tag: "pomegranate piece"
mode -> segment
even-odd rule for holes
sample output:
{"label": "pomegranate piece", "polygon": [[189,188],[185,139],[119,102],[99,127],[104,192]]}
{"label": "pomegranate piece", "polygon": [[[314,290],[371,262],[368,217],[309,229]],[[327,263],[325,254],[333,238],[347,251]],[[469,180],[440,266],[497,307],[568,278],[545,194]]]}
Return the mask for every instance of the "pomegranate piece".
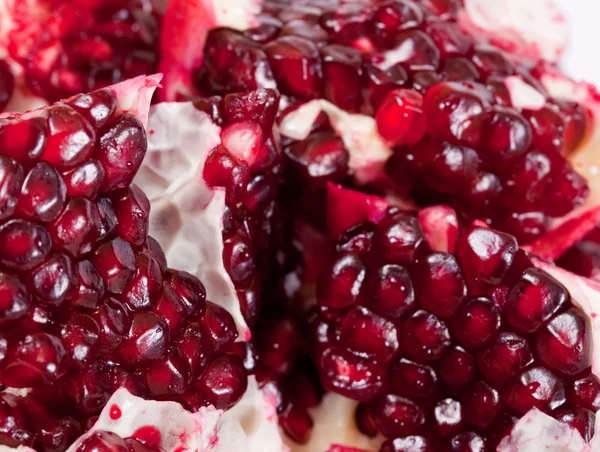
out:
{"label": "pomegranate piece", "polygon": [[[326,271],[321,274],[318,287],[336,287],[339,303],[318,305],[311,319],[316,362],[323,387],[364,404],[356,413],[358,425],[368,435],[378,432],[388,439],[382,450],[403,438],[417,436],[421,431],[433,432],[444,450],[486,450],[487,444],[498,444],[519,420],[512,415],[525,416],[535,407],[565,428],[578,429],[589,436],[589,418],[585,413],[596,405],[600,388],[596,378],[589,375],[592,368],[591,323],[583,309],[555,277],[539,268],[519,249],[513,236],[485,227],[459,225],[445,241],[457,244],[445,248],[446,252],[430,250],[439,242],[430,233],[427,215],[416,216],[389,208],[385,217],[376,224],[364,221],[342,232],[332,246],[332,263],[350,263],[340,267],[349,273]],[[377,245],[390,235],[390,225],[402,225],[391,244],[401,246],[406,236],[413,245],[416,230],[421,231],[419,245],[405,253],[383,253]],[[414,299],[403,306],[406,296],[397,288],[414,284]],[[394,294],[401,294],[398,306],[391,303]],[[449,214],[442,209],[434,218],[447,218]],[[357,286],[357,275],[364,274],[364,282]],[[323,292],[318,292],[318,303],[324,302]],[[376,304],[382,298],[386,304]]]}
{"label": "pomegranate piece", "polygon": [[[69,99],[62,103],[14,117],[2,125],[2,137],[29,131],[8,152],[27,165],[28,173],[12,157],[2,156],[7,172],[6,183],[15,185],[16,208],[7,205],[0,229],[1,271],[0,276],[0,377],[0,399],[11,398],[6,406],[0,406],[0,425],[6,425],[0,443],[11,446],[26,445],[41,450],[65,450],[94,423],[93,417],[99,415],[113,392],[122,387],[140,396],[172,400],[201,392],[204,402],[225,410],[236,403],[247,389],[247,372],[241,358],[226,351],[238,335],[234,321],[226,310],[206,301],[206,289],[195,276],[167,268],[165,256],[155,240],[148,236],[150,203],[143,192],[131,183],[146,151],[145,119],[150,95],[159,79],[143,77],[103,90]],[[129,450],[125,441],[114,434],[96,432],[82,439],[76,450]],[[143,440],[131,450],[159,450]],[[16,408],[22,406],[31,422],[22,423]],[[4,389],[8,387],[29,389],[18,396]],[[42,130],[44,141],[36,138]],[[73,174],[83,167],[82,175]]]}
{"label": "pomegranate piece", "polygon": [[[55,102],[82,92],[98,90],[107,86],[133,77],[156,72],[160,13],[151,6],[134,0],[123,2],[79,2],[75,4],[61,0],[51,3],[37,0],[25,8],[17,4],[10,4],[5,12],[6,20],[6,40],[3,44],[15,75],[11,74],[5,61],[0,61],[0,111],[4,108],[12,93],[16,92],[12,99],[17,106],[23,92],[30,91],[48,102]],[[80,110],[91,112],[86,118],[95,128],[102,126],[102,119],[93,124],[92,117],[107,117],[107,111],[103,105],[117,104],[101,91],[90,94],[80,95],[68,103],[86,117]],[[79,138],[63,149],[71,154],[70,159],[76,156],[75,147],[83,145],[88,146],[83,136],[91,130],[82,125]],[[64,113],[71,109],[59,104],[54,110]]]}
{"label": "pomegranate piece", "polygon": [[423,97],[418,92],[404,89],[390,91],[379,107],[375,117],[377,124],[378,131],[383,138],[392,146],[413,145],[419,142],[425,134],[426,128],[426,123],[425,116],[422,109],[423,101]]}
{"label": "pomegranate piece", "polygon": [[[350,154],[349,165],[342,158],[327,160],[333,167],[326,173],[319,171],[320,181],[350,182],[352,177],[362,184],[366,172],[379,191],[412,198],[419,205],[451,201],[469,221],[480,219],[502,231],[515,235],[523,242],[533,242],[554,226],[550,220],[570,213],[590,197],[587,181],[577,173],[579,167],[558,156],[546,173],[543,156],[568,155],[580,144],[590,126],[582,105],[552,97],[544,87],[542,70],[502,52],[508,36],[499,37],[497,24],[485,23],[495,33],[482,32],[481,25],[471,23],[474,17],[481,20],[487,6],[463,5],[456,0],[395,1],[323,5],[315,0],[304,5],[266,4],[248,31],[240,32],[226,26],[209,30],[205,44],[204,35],[211,21],[188,36],[203,35],[195,40],[191,53],[179,55],[175,66],[183,71],[176,83],[187,77],[186,70],[196,74],[183,91],[215,96],[275,87],[290,106],[275,113],[279,123],[306,106],[302,127],[282,128],[287,156],[305,155],[304,150],[322,133],[338,132]],[[397,150],[408,161],[385,168],[394,186],[379,171],[392,154],[392,147],[411,147]],[[332,110],[326,112],[329,123],[320,114],[317,119],[305,101],[322,98]],[[336,123],[341,114],[355,113],[356,123],[342,126]],[[374,136],[369,127],[354,127],[359,121],[370,124],[373,116],[379,133]],[[305,167],[290,166],[290,180],[304,173]],[[436,162],[431,165],[419,165],[419,153],[425,162]],[[352,148],[376,140],[383,143]],[[164,48],[173,47],[164,36]],[[509,50],[529,46],[529,41]],[[536,218],[519,216],[535,212]],[[493,40],[481,41],[480,33]],[[171,101],[178,86],[172,86]],[[180,37],[167,34],[172,42]]]}

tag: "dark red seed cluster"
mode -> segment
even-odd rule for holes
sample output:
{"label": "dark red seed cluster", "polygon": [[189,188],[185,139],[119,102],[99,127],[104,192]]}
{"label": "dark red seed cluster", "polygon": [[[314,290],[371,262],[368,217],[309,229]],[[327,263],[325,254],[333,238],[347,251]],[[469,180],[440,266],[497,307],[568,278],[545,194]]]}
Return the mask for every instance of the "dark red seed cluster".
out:
{"label": "dark red seed cluster", "polygon": [[[315,358],[324,387],[363,403],[357,413],[357,422],[364,432],[372,435],[378,432],[390,439],[381,450],[404,450],[397,445],[419,440],[433,450],[492,450],[519,418],[534,407],[578,429],[586,440],[590,439],[598,404],[599,382],[591,374],[591,327],[585,314],[571,303],[568,291],[550,275],[533,267],[512,236],[482,227],[462,228],[452,252],[431,251],[415,216],[391,208],[386,217],[378,224],[364,223],[349,229],[338,238],[331,265],[319,281],[316,306],[312,319]],[[479,442],[482,447],[467,449],[458,444]]]}
{"label": "dark red seed cluster", "polygon": [[91,426],[113,392],[122,386],[138,396],[181,401],[190,410],[209,404],[225,409],[238,401],[246,389],[247,375],[242,358],[226,352],[238,335],[233,319],[225,310],[207,300],[203,284],[191,274],[169,269],[159,244],[148,235],[149,200],[132,182],[146,152],[147,142],[143,124],[134,114],[118,111],[116,97],[110,89],[80,95],[29,114],[0,120],[0,313],[0,383],[3,388],[27,389],[26,395],[15,395],[14,391],[0,391],[0,444],[11,446],[28,445],[39,451],[62,451]]}
{"label": "dark red seed cluster", "polygon": [[[75,2],[59,0],[51,2],[39,1],[27,8],[16,9],[14,21],[18,24],[9,36],[8,50],[11,57],[23,66],[25,82],[35,94],[51,102],[83,92],[95,90],[135,76],[156,73],[160,15],[148,0],[87,0]],[[20,28],[19,22],[27,23],[27,27]],[[0,94],[2,91],[2,78],[0,74]]]}
{"label": "dark red seed cluster", "polygon": [[[531,241],[545,232],[550,218],[563,216],[582,203],[588,195],[587,183],[564,158],[580,144],[588,126],[586,113],[580,105],[551,98],[525,63],[509,60],[503,52],[491,45],[478,43],[457,25],[458,0],[432,1],[387,0],[378,2],[325,3],[321,2],[292,6],[281,2],[267,1],[259,18],[259,26],[243,32],[221,27],[211,31],[206,42],[203,65],[195,72],[195,85],[206,96],[275,86],[282,95],[282,117],[288,110],[314,98],[323,98],[345,110],[375,116],[380,134],[395,151],[387,166],[387,173],[397,191],[410,193],[421,204],[450,202],[468,219],[481,219],[498,229],[511,233],[523,242]],[[319,183],[325,180],[342,181],[349,175],[347,150],[326,119],[320,117],[308,139],[298,142],[283,141],[286,160],[294,177]],[[512,76],[536,89],[545,100],[545,105],[529,109],[514,105],[505,81]]]}
{"label": "dark red seed cluster", "polygon": [[223,260],[227,271],[237,291],[244,317],[250,326],[255,325],[261,304],[261,294],[263,283],[269,276],[271,267],[277,264],[272,258],[277,239],[281,234],[276,224],[279,216],[279,208],[276,204],[278,191],[281,156],[273,135],[273,126],[279,105],[279,93],[270,89],[261,89],[247,93],[233,93],[222,97],[216,96],[196,101],[196,108],[207,113],[215,123],[221,127],[221,144],[209,152],[203,171],[204,178],[209,186],[226,188],[226,208],[223,221],[223,237],[224,241]]}

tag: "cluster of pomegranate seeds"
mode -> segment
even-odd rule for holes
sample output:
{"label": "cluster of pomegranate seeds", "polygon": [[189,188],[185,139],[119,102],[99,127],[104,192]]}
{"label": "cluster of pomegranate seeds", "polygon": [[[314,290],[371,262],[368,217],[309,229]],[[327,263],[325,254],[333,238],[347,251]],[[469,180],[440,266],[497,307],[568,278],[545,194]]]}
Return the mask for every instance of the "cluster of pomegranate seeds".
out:
{"label": "cluster of pomegranate seeds", "polygon": [[[257,27],[242,32],[220,27],[209,32],[205,48],[203,65],[195,72],[195,85],[204,95],[253,90],[261,87],[276,88],[282,95],[282,108],[279,118],[311,99],[322,98],[349,112],[374,116],[380,134],[394,152],[385,169],[397,193],[408,193],[422,205],[451,202],[467,220],[479,219],[516,236],[524,244],[545,233],[550,218],[563,216],[584,202],[588,194],[587,182],[571,167],[566,158],[584,138],[588,127],[587,113],[580,105],[551,98],[529,70],[530,63],[509,60],[503,52],[490,45],[479,43],[461,30],[457,22],[458,1],[426,1],[390,0],[378,2],[309,2],[300,6],[274,1],[265,2]],[[327,120],[320,116],[308,138],[301,141],[283,140],[285,154],[296,176],[340,181],[350,174],[348,151]]]}
{"label": "cluster of pomegranate seeds", "polygon": [[[26,6],[15,6],[13,11],[15,24],[9,35],[8,49],[10,57],[23,66],[25,82],[35,94],[51,102],[82,92],[96,90],[132,77],[156,72],[160,16],[149,0],[66,1],[37,0]],[[0,66],[0,94],[2,91],[2,70]]]}
{"label": "cluster of pomegranate seeds", "polygon": [[280,179],[281,154],[273,136],[273,127],[280,100],[278,92],[271,89],[260,89],[246,93],[231,93],[222,98],[218,96],[197,100],[195,104],[196,108],[207,113],[215,123],[221,127],[221,144],[209,152],[203,171],[204,180],[211,188],[225,188],[226,200],[223,227],[223,237],[224,241],[223,260],[226,269],[236,289],[244,318],[250,327],[255,325],[260,307],[263,282],[270,277],[270,267],[277,264],[272,258],[277,237],[281,235],[276,223],[280,218],[279,208],[276,204]]}
{"label": "cluster of pomegranate seeds", "polygon": [[3,188],[0,195],[0,380],[0,444],[10,446],[27,445],[39,451],[62,451],[91,426],[113,392],[122,386],[137,396],[179,401],[192,411],[209,404],[224,410],[238,401],[246,390],[247,375],[242,358],[227,351],[238,335],[232,316],[224,309],[207,300],[203,284],[191,274],[169,269],[159,244],[148,235],[149,202],[144,193],[131,182],[146,152],[147,142],[143,124],[134,114],[118,111],[115,94],[110,88],[80,95],[23,116],[0,119],[0,178]]}
{"label": "cluster of pomegranate seeds", "polygon": [[[361,402],[356,418],[360,428],[368,435],[380,433],[389,439],[381,450],[404,450],[393,445],[417,440],[429,445],[430,450],[493,450],[518,419],[532,408],[536,408],[577,429],[587,442],[592,437],[598,402],[596,395],[600,384],[591,373],[591,327],[585,313],[572,304],[568,290],[548,274],[533,267],[513,236],[487,228],[473,226],[461,229],[452,252],[431,251],[415,216],[391,207],[381,223],[362,223],[347,230],[338,238],[331,264],[321,278],[317,290],[317,302],[312,319],[314,357],[324,387]],[[466,448],[475,442],[481,446]]]}

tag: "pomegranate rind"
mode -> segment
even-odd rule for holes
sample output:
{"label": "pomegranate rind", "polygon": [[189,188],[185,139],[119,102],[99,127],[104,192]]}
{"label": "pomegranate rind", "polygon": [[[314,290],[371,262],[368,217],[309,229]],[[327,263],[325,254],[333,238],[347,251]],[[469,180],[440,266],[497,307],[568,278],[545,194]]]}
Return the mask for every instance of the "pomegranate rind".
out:
{"label": "pomegranate rind", "polygon": [[297,140],[305,140],[309,135],[313,124],[321,113],[326,113],[333,128],[342,139],[350,156],[349,167],[357,182],[362,184],[371,182],[380,179],[383,175],[384,165],[393,152],[381,136],[378,131],[375,119],[369,116],[349,113],[339,108],[326,100],[318,99],[306,103],[286,115],[280,123],[280,133],[285,136]]}
{"label": "pomegranate rind", "polygon": [[239,337],[246,341],[250,339],[251,333],[243,317],[234,285],[226,270],[222,259],[223,245],[222,233],[223,227],[222,221],[225,204],[225,190],[209,188],[202,175],[208,152],[221,143],[220,129],[207,114],[198,110],[189,102],[176,103],[162,103],[152,107],[148,127],[148,151],[134,182],[147,194],[152,206],[150,217],[150,233],[162,246],[170,266],[192,273],[202,281],[207,291],[207,299],[225,308],[232,316],[237,325]]}
{"label": "pomegranate rind", "polygon": [[566,19],[552,0],[533,0],[525,2],[518,0],[500,0],[496,1],[482,0],[464,0],[464,8],[460,11],[459,21],[462,27],[473,35],[482,37],[497,46],[514,55],[535,61],[542,59],[552,62],[557,62],[565,50],[568,40],[569,28]]}
{"label": "pomegranate rind", "polygon": [[[136,397],[123,388],[113,394],[92,429],[72,444],[67,452],[75,452],[78,446],[97,431],[102,430],[116,433],[123,438],[132,437],[139,428],[151,426],[160,432],[160,450],[168,451],[185,450],[201,452],[226,452],[234,450],[244,450],[250,452],[287,452],[288,448],[284,444],[278,431],[276,417],[272,414],[276,409],[273,394],[267,390],[263,391],[259,390],[256,380],[251,378],[248,389],[238,405],[230,411],[224,412],[213,407],[202,407],[197,413],[191,413],[175,402],[151,401]],[[115,416],[113,412],[115,405],[120,410],[120,416]],[[249,416],[255,417],[249,422]]]}
{"label": "pomegranate rind", "polygon": [[256,16],[260,10],[262,1],[258,0],[170,0],[167,5],[163,19],[160,39],[161,59],[159,70],[165,74],[164,89],[158,93],[159,99],[163,101],[173,101],[192,94],[192,71],[202,63],[202,54],[208,31],[212,28],[222,26],[244,30],[254,25]]}
{"label": "pomegranate rind", "polygon": [[[513,428],[511,434],[503,439],[497,447],[497,452],[536,452],[542,450],[552,452],[590,452],[596,450],[598,439],[596,434],[590,443],[586,443],[577,430],[570,427],[566,424],[558,421],[537,409],[533,408],[521,418]],[[596,420],[596,432],[600,424]]]}

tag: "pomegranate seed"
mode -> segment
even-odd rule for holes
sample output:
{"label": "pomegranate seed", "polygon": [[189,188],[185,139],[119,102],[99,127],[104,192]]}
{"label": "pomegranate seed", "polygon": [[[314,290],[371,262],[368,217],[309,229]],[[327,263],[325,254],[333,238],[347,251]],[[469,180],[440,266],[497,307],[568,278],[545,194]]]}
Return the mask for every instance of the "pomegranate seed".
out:
{"label": "pomegranate seed", "polygon": [[313,421],[309,414],[304,410],[298,408],[293,405],[289,404],[283,412],[278,417],[280,426],[291,439],[300,444],[304,444],[308,442],[310,438],[310,434],[313,426]]}
{"label": "pomegranate seed", "polygon": [[327,180],[336,181],[343,178],[347,175],[348,169],[349,155],[340,137],[330,132],[315,133],[302,142],[297,142],[285,148],[284,152],[294,169],[294,173],[299,176],[305,181],[315,183],[322,183]]}
{"label": "pomegranate seed", "polygon": [[434,410],[434,417],[435,427],[440,434],[444,437],[450,437],[461,431],[463,427],[463,409],[459,401],[448,398],[441,401],[437,404]]}
{"label": "pomegranate seed", "polygon": [[236,403],[243,395],[247,386],[247,381],[246,372],[244,368],[243,361],[238,357],[234,355],[222,355],[211,362],[205,370],[199,380],[195,383],[195,387],[201,391],[210,403],[219,409],[225,409]]}
{"label": "pomegranate seed", "polygon": [[487,152],[481,152],[481,156],[489,165],[496,166],[505,167],[513,161],[517,157],[525,153],[531,144],[532,140],[532,132],[529,123],[517,111],[503,107],[495,107],[493,113],[485,127],[484,139],[482,144]]}
{"label": "pomegranate seed", "polygon": [[574,381],[571,386],[568,387],[568,398],[572,404],[588,409],[594,412],[598,411],[598,407],[600,407],[600,383],[594,375],[591,375]]}
{"label": "pomegranate seed", "polygon": [[7,386],[17,388],[25,388],[39,385],[41,383],[53,383],[62,377],[67,372],[67,353],[59,338],[47,333],[40,333],[29,334],[17,341],[9,348],[5,364],[0,371],[0,382]]}
{"label": "pomegranate seed", "polygon": [[486,79],[492,76],[499,76],[504,77],[512,75],[514,71],[513,66],[503,52],[494,47],[485,45],[479,45],[475,47],[471,58],[477,68]]}
{"label": "pomegranate seed", "polygon": [[374,249],[381,254],[381,258],[390,263],[406,265],[412,262],[414,258],[416,250],[423,241],[423,234],[417,220],[412,216],[400,213],[386,218],[376,226],[374,241]]}
{"label": "pomegranate seed", "polygon": [[579,431],[584,441],[590,441],[594,434],[595,418],[595,414],[588,410],[580,408],[574,409],[561,409],[555,415],[556,419]]}
{"label": "pomegranate seed", "polygon": [[31,272],[29,284],[31,291],[37,298],[37,299],[46,303],[58,305],[64,300],[76,283],[73,273],[72,261],[69,257],[63,254],[58,253],[53,255],[33,271]]}
{"label": "pomegranate seed", "polygon": [[482,381],[477,381],[465,394],[461,400],[465,415],[465,422],[477,429],[484,429],[491,425],[494,420],[499,413],[501,408],[499,395],[497,391]]}
{"label": "pomegranate seed", "polygon": [[360,111],[362,100],[360,94],[362,70],[361,53],[352,48],[333,44],[324,47],[320,50],[323,68],[323,97],[346,111],[356,112]]}
{"label": "pomegranate seed", "polygon": [[468,285],[477,286],[484,284],[499,284],[513,262],[518,248],[516,240],[512,237],[506,234],[479,227],[475,227],[463,232],[459,237],[456,246],[456,255]]}
{"label": "pomegranate seed", "polygon": [[452,452],[484,452],[486,449],[485,439],[479,435],[473,432],[464,432],[457,435],[451,439],[449,451]]}
{"label": "pomegranate seed", "polygon": [[431,367],[410,361],[403,358],[391,367],[390,372],[390,385],[393,391],[399,395],[420,400],[426,400],[435,398],[439,391],[437,375]]}
{"label": "pomegranate seed", "polygon": [[77,265],[74,277],[76,278],[75,289],[69,296],[70,302],[73,306],[91,309],[97,309],[105,293],[105,288],[103,279],[91,262],[87,260],[82,260]]}
{"label": "pomegranate seed", "polygon": [[201,324],[197,323],[190,323],[183,332],[178,340],[177,345],[179,352],[188,365],[190,372],[192,381],[196,381],[208,363],[209,358],[213,351],[212,341],[203,328]]}
{"label": "pomegranate seed", "polygon": [[469,349],[476,349],[480,348],[494,338],[500,327],[500,315],[497,308],[490,299],[483,297],[469,299],[452,318],[452,325],[453,333],[461,344]]}
{"label": "pomegranate seed", "polygon": [[425,423],[425,414],[422,409],[411,400],[390,394],[376,398],[369,405],[369,411],[374,423],[381,432],[388,437],[407,435],[414,433]]}
{"label": "pomegranate seed", "polygon": [[390,360],[399,349],[398,331],[394,323],[374,313],[363,307],[355,307],[345,316],[340,326],[340,342],[351,350],[361,354],[361,353],[372,356],[376,359],[385,362]]}
{"label": "pomegranate seed", "polygon": [[320,359],[319,367],[321,374],[321,381],[326,389],[334,391],[358,401],[365,402],[369,401],[379,393],[383,386],[383,377],[381,369],[371,362],[362,359],[348,352],[342,348],[328,348],[321,354]]}
{"label": "pomegranate seed", "polygon": [[16,209],[24,177],[24,172],[22,167],[14,160],[4,156],[0,156],[0,219],[6,219],[13,215]]}
{"label": "pomegranate seed", "polygon": [[518,372],[533,362],[533,358],[527,341],[513,333],[507,332],[502,332],[488,348],[480,352],[477,356],[478,367],[481,373],[494,387],[499,388],[503,386],[506,382]]}
{"label": "pomegranate seed", "polygon": [[451,254],[445,253],[432,253],[417,263],[415,274],[420,276],[415,280],[418,297],[420,304],[426,309],[432,313],[442,318],[450,317],[458,308],[464,300],[467,293],[466,285],[462,276],[462,272],[455,258]]}
{"label": "pomegranate seed", "polygon": [[82,198],[74,198],[69,201],[67,205],[60,215],[48,228],[54,244],[58,247],[68,252],[71,256],[76,257],[89,253],[96,244],[99,238],[101,225],[98,210],[93,202]]}
{"label": "pomegranate seed", "polygon": [[117,235],[134,246],[140,246],[144,244],[147,238],[148,224],[148,220],[150,208],[150,203],[145,194],[136,185],[131,185],[124,194],[113,200],[113,204],[118,220],[116,231]]}
{"label": "pomegranate seed", "polygon": [[439,372],[441,380],[453,391],[457,392],[464,388],[471,380],[474,376],[475,370],[475,362],[472,356],[463,349],[459,347],[455,347],[454,349],[450,350],[443,360],[442,360]]}
{"label": "pomegranate seed", "polygon": [[[150,393],[156,397],[166,397],[180,395],[185,393],[187,389],[188,371],[185,361],[181,358],[177,356],[170,355],[158,360],[153,360],[144,376],[146,385]],[[222,384],[217,390],[221,390],[228,391]],[[225,398],[229,397],[228,393],[224,392]],[[217,386],[221,382],[216,382]]]}
{"label": "pomegranate seed", "polygon": [[318,289],[318,301],[320,305],[335,309],[341,309],[350,307],[356,303],[365,277],[365,271],[364,266],[360,259],[355,254],[346,254],[341,256],[332,265],[329,273],[331,277],[327,279],[325,284],[320,285]]}
{"label": "pomegranate seed", "polygon": [[489,115],[490,105],[490,96],[483,86],[472,82],[448,82],[438,84],[428,90],[424,100],[424,111],[428,120],[429,133],[442,140],[448,140],[474,147],[478,146],[483,135],[482,127]]}
{"label": "pomegranate seed", "polygon": [[534,347],[541,362],[551,370],[569,375],[576,375],[590,367],[592,360],[591,327],[581,311],[576,308],[572,308],[557,315],[539,329],[534,340]]}
{"label": "pomegranate seed", "polygon": [[435,71],[438,67],[440,63],[440,52],[431,37],[425,33],[417,30],[418,31],[409,31],[401,33],[396,36],[394,46],[396,49],[407,48],[412,49],[412,52],[407,52],[407,57],[398,62],[400,62],[411,71],[426,71],[428,70]]}
{"label": "pomegranate seed", "polygon": [[14,275],[4,273],[0,273],[0,324],[5,324],[6,322],[19,319],[25,316],[31,307],[31,297],[26,287],[20,279]]}
{"label": "pomegranate seed", "polygon": [[426,123],[422,108],[423,98],[418,92],[412,90],[400,89],[389,92],[379,107],[375,117],[380,135],[392,146],[414,145],[422,139],[425,134],[426,128]]}
{"label": "pomegranate seed", "polygon": [[406,356],[419,362],[429,362],[438,360],[445,352],[450,344],[450,337],[448,329],[444,323],[432,314],[422,310],[415,313],[404,321],[403,327],[401,330],[401,339],[403,346],[403,350]]}
{"label": "pomegranate seed", "polygon": [[71,168],[87,160],[91,155],[94,149],[95,135],[94,129],[90,125],[84,117],[68,106],[62,105],[56,105],[48,108],[48,135],[45,148],[41,158],[56,168],[65,169]]}
{"label": "pomegranate seed", "polygon": [[411,435],[385,441],[380,448],[380,452],[403,452],[407,451],[424,452],[434,452],[435,448],[435,444],[426,437],[418,435]]}
{"label": "pomegranate seed", "polygon": [[65,103],[82,115],[94,128],[99,128],[105,125],[115,112],[116,108],[116,99],[109,90],[98,90],[91,93],[79,94],[73,97]]}
{"label": "pomegranate seed", "polygon": [[121,294],[134,275],[135,269],[135,258],[134,253],[130,245],[122,239],[118,238],[100,246],[93,257],[92,262],[101,275],[104,281],[106,289],[110,292],[116,294]]}
{"label": "pomegranate seed", "polygon": [[417,28],[423,21],[423,12],[417,5],[410,1],[399,0],[401,1],[385,1],[376,6],[372,14],[372,18],[368,25],[369,29],[375,40],[383,44],[390,43],[391,39],[397,31]]}
{"label": "pomegranate seed", "polygon": [[549,411],[557,409],[565,403],[565,391],[562,383],[556,376],[546,369],[542,367],[532,367],[522,372],[517,379],[503,389],[503,398],[506,405],[521,415],[525,413],[534,407],[542,411]]}
{"label": "pomegranate seed", "polygon": [[434,21],[426,25],[426,31],[431,38],[435,43],[439,50],[442,58],[446,58],[454,56],[465,56],[469,51],[473,42],[470,37],[464,34],[456,23],[439,21]]}
{"label": "pomegranate seed", "polygon": [[97,195],[105,175],[103,167],[97,162],[92,160],[79,166],[74,169],[63,174],[63,180],[66,187],[66,192],[69,197],[82,197],[90,199],[94,199]]}
{"label": "pomegranate seed", "polygon": [[49,234],[42,226],[23,220],[11,220],[0,226],[0,263],[11,269],[18,270],[28,270],[40,264],[46,257],[50,251],[51,247],[51,239]]}
{"label": "pomegranate seed", "polygon": [[41,117],[36,117],[25,119],[6,119],[0,120],[0,147],[2,148],[3,156],[11,157],[21,162],[25,163],[32,162],[40,158],[45,149],[48,135],[48,127],[46,119]]}
{"label": "pomegranate seed", "polygon": [[265,49],[275,78],[285,92],[301,98],[310,98],[319,97],[321,91],[322,73],[318,48],[311,40],[296,36],[282,36],[266,45]]}
{"label": "pomegranate seed", "polygon": [[226,122],[231,123],[246,121],[258,122],[261,126],[265,134],[271,133],[279,104],[279,95],[275,90],[269,89],[260,89],[249,93],[235,93],[226,95],[223,100],[223,117]]}
{"label": "pomegranate seed", "polygon": [[99,140],[94,156],[104,168],[105,176],[101,187],[103,192],[125,188],[130,184],[141,163],[146,151],[147,143],[143,125],[135,115],[124,113],[105,126]]}
{"label": "pomegranate seed", "polygon": [[507,300],[504,312],[508,323],[516,330],[523,333],[531,333],[535,331],[566,303],[568,299],[568,294],[565,288],[557,281],[546,273],[535,269],[528,269],[523,274],[520,279],[507,295]]}
{"label": "pomegranate seed", "polygon": [[369,303],[369,307],[381,315],[398,318],[414,307],[415,301],[415,297],[413,289],[413,285],[407,270],[399,265],[385,265],[377,270],[367,281],[368,288],[367,293],[372,295],[372,299]]}
{"label": "pomegranate seed", "polygon": [[233,343],[237,337],[238,333],[233,319],[225,309],[217,305],[210,302],[206,302],[206,309],[202,318],[202,323],[207,332],[215,350],[218,351]]}

